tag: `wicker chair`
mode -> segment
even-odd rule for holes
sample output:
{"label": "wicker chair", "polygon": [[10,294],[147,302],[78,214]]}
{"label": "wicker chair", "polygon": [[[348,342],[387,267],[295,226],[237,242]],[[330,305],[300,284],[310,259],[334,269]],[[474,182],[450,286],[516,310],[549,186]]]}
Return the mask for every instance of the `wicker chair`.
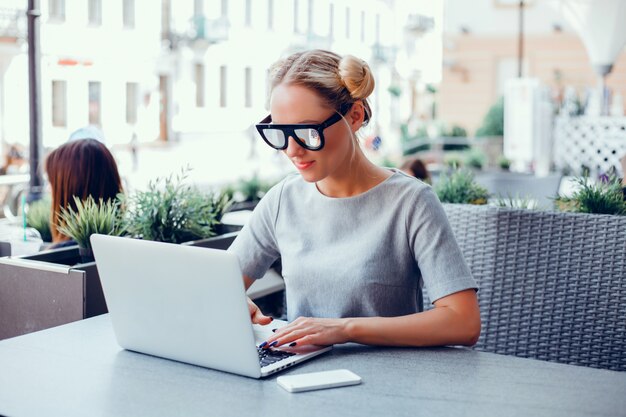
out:
{"label": "wicker chair", "polygon": [[[470,268],[480,287],[479,298],[483,328],[480,340],[475,348],[479,350],[564,363],[616,370],[626,372],[626,216],[617,216],[548,212],[465,205],[444,204],[451,225]],[[425,306],[431,305],[425,293]]]}

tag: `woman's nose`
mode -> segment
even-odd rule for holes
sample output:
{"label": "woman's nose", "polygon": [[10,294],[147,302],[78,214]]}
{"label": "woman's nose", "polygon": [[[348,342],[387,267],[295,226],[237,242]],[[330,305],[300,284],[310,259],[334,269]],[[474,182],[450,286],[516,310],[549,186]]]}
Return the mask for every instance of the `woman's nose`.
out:
{"label": "woman's nose", "polygon": [[307,151],[295,141],[292,136],[288,137],[287,147],[284,151],[288,157],[292,157],[302,155],[302,154]]}

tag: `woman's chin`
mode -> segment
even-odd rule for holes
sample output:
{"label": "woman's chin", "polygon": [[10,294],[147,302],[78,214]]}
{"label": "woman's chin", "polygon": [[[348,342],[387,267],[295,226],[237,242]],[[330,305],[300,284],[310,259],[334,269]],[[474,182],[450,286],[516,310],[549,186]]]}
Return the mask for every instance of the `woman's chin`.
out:
{"label": "woman's chin", "polygon": [[300,174],[304,180],[308,182],[313,183],[317,182],[323,179],[323,177],[317,173],[312,171],[300,171]]}

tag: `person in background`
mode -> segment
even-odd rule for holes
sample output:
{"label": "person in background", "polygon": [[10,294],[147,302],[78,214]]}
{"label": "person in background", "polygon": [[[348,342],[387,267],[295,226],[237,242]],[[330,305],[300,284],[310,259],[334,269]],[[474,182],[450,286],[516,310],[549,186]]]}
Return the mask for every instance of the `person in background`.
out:
{"label": "person in background", "polygon": [[410,159],[404,162],[400,169],[407,174],[419,179],[428,184],[432,184],[430,174],[424,163],[418,158],[413,158],[415,159]]}
{"label": "person in background", "polygon": [[60,233],[57,229],[60,223],[59,215],[61,208],[71,208],[76,211],[74,195],[85,201],[90,195],[98,202],[100,198],[104,201],[115,199],[123,190],[120,177],[114,157],[101,141],[94,139],[77,139],[68,142],[51,152],[45,160],[45,168],[51,188],[52,205],[51,222],[51,230],[53,241],[51,248],[56,248],[76,244],[66,236]]}
{"label": "person in background", "polygon": [[[265,195],[229,249],[238,256],[246,289],[263,276],[272,263],[280,257],[286,289],[288,323],[258,347],[269,348],[281,346],[328,345],[350,342],[375,345],[403,346],[472,345],[478,340],[481,324],[475,282],[460,250],[441,204],[430,187],[398,170],[379,167],[366,158],[356,134],[370,120],[371,110],[368,100],[374,89],[374,77],[367,63],[351,55],[341,56],[328,51],[314,50],[294,54],[276,63],[270,70],[270,114],[256,126],[260,136],[270,147],[282,151],[299,172],[288,176]],[[267,325],[273,318],[264,315],[255,303],[247,299],[252,323]],[[435,307],[423,312],[418,296],[423,281]]]}

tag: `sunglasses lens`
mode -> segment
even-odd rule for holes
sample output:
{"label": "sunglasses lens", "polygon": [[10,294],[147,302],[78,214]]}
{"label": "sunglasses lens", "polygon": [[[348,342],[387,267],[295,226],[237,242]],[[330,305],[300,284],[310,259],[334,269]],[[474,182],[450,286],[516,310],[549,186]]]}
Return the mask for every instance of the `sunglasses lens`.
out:
{"label": "sunglasses lens", "polygon": [[284,147],[286,140],[284,133],[278,129],[263,129],[263,134],[269,143],[276,148],[280,148]]}
{"label": "sunglasses lens", "polygon": [[313,129],[295,129],[295,133],[299,139],[303,142],[309,147],[314,149],[319,147],[321,144],[321,139],[317,130]]}

